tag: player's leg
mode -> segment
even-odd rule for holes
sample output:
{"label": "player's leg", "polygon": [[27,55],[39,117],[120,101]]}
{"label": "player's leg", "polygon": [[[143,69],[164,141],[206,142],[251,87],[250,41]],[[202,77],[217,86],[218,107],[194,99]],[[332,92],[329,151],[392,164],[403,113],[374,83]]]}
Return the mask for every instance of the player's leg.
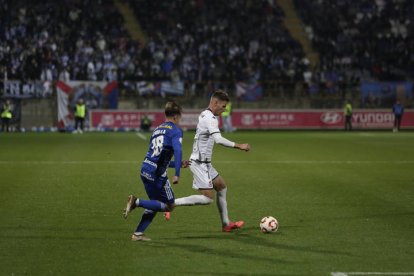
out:
{"label": "player's leg", "polygon": [[123,213],[124,218],[127,218],[128,214],[133,211],[136,207],[141,207],[145,209],[157,212],[158,211],[163,211],[168,210],[166,204],[158,200],[150,199],[151,200],[140,199],[134,196],[135,195],[130,195],[128,198],[127,205]]}
{"label": "player's leg", "polygon": [[[167,210],[166,204],[157,199],[163,198],[161,196],[167,192],[164,189],[164,183],[169,180],[165,177],[166,178],[157,178],[146,173],[147,174],[141,174],[141,179],[144,185],[147,194],[149,198],[149,200],[138,198],[131,194],[128,198],[127,205],[123,213],[124,218],[127,218],[128,214],[137,207],[140,207],[157,212],[158,211],[163,211]],[[171,189],[170,194],[174,196]],[[173,202],[173,200],[170,201]]]}
{"label": "player's leg", "polygon": [[213,200],[213,188],[212,181],[207,166],[208,165],[204,163],[200,163],[192,162],[190,166],[190,170],[192,171],[193,175],[193,188],[200,191],[201,194],[197,195],[193,195],[186,197],[179,198],[175,199],[175,206],[186,206],[201,205],[205,205],[210,204]]}
{"label": "player's leg", "polygon": [[139,223],[136,229],[131,238],[134,241],[144,241],[151,240],[143,235],[145,231],[151,223],[156,214],[157,211],[164,211],[166,210],[171,211],[174,206],[174,194],[171,187],[167,177],[160,177],[155,179],[155,181],[149,181],[145,178],[142,178],[146,189],[146,191],[150,200],[146,200],[138,199],[135,200],[135,206],[146,208]]}
{"label": "player's leg", "polygon": [[146,209],[143,214],[141,220],[138,225],[135,231],[132,235],[131,240],[136,241],[146,241],[151,240],[145,236],[144,233],[145,231],[151,223],[156,214],[156,212],[151,210]]}
{"label": "player's leg", "polygon": [[193,195],[176,199],[175,202],[175,206],[186,206],[203,205],[207,205],[213,202],[213,190],[209,189],[211,190],[200,190],[201,195]]}
{"label": "player's leg", "polygon": [[154,181],[149,180],[145,177],[141,177],[144,183],[145,189],[150,200],[140,199],[136,199],[135,204],[137,207],[141,207],[149,210],[156,211],[163,211],[170,210],[171,206],[174,202],[174,195],[167,177],[161,177],[155,178],[154,176]]}
{"label": "player's leg", "polygon": [[[207,205],[213,202],[213,188],[211,178],[209,174],[205,163],[200,163],[192,162],[190,165],[190,169],[193,174],[193,188],[200,191],[198,192],[202,193],[198,195],[193,195],[185,197],[175,199],[174,206],[186,206],[203,205]],[[170,220],[171,216],[170,212],[165,212],[164,217],[167,221]]]}
{"label": "player's leg", "polygon": [[169,181],[167,180],[163,188],[163,191],[165,192],[162,193],[160,201],[165,202],[166,205],[164,214],[164,218],[168,221],[169,221],[171,217],[171,213],[175,206],[174,201],[175,201],[175,197],[171,186]]}
{"label": "player's leg", "polygon": [[241,221],[231,222],[228,216],[227,199],[226,200],[227,192],[227,188],[224,179],[219,175],[218,174],[212,166],[212,174],[217,174],[215,178],[213,179],[213,183],[214,187],[217,192],[217,204],[219,211],[222,223],[222,230],[225,232],[230,232],[235,229],[237,229],[243,227],[245,221]]}

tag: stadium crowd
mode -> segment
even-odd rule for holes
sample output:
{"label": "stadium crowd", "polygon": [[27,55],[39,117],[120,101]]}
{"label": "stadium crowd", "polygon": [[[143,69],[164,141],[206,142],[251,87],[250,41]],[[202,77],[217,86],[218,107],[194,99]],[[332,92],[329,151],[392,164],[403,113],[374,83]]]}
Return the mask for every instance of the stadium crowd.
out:
{"label": "stadium crowd", "polygon": [[404,80],[413,76],[414,72],[414,1],[406,0],[312,0],[294,0],[296,8],[306,26],[306,30],[313,43],[313,47],[320,53],[320,68],[338,73],[349,78],[361,76],[365,79],[384,80]]}
{"label": "stadium crowd", "polygon": [[8,79],[32,79],[113,80],[138,80],[181,79],[187,81],[228,80],[253,78],[260,79],[282,79],[302,75],[304,55],[300,44],[292,39],[282,23],[283,11],[271,1],[188,1],[152,1],[148,0],[130,1],[148,38],[147,45],[140,45],[130,39],[125,29],[122,18],[111,1],[106,0],[94,1],[81,1],[67,0],[58,2],[52,1],[12,1],[0,0],[0,24],[1,28],[0,55],[2,71],[7,73]]}
{"label": "stadium crowd", "polygon": [[222,1],[218,0],[171,1],[167,0],[125,0],[134,11],[147,38],[146,44],[133,41],[126,30],[122,15],[118,11],[112,0],[72,0],[52,1],[0,0],[0,73],[10,79],[35,80],[117,80],[121,82],[127,80],[182,80],[188,83],[215,81],[281,81],[288,84],[303,81],[308,91],[315,94],[324,91],[334,93],[348,85],[356,86],[361,79],[404,79],[414,74],[414,43],[413,36],[414,2],[407,0],[339,0],[294,0],[296,8],[306,25],[306,29],[320,57],[320,65],[311,69],[300,44],[292,38],[283,24],[284,13],[276,1],[268,0],[253,1],[243,0]]}
{"label": "stadium crowd", "polygon": [[136,45],[129,40],[121,16],[110,0],[94,0],[76,1],[72,0],[52,1],[45,1],[35,0],[31,1],[19,0],[12,1],[0,0],[0,62],[3,74],[7,73],[7,79],[38,80],[54,80],[58,79],[69,80],[110,80],[117,79],[120,71],[125,71],[127,66],[132,62]]}
{"label": "stadium crowd", "polygon": [[299,77],[303,69],[303,62],[304,56],[301,45],[292,38],[282,23],[284,15],[280,7],[272,1],[244,1],[236,0],[224,1],[216,0],[202,1],[172,1],[130,0],[130,4],[134,9],[148,37],[148,46],[153,58],[158,62],[153,63],[151,69],[153,74],[169,75],[176,70],[180,78],[189,81],[224,80],[244,80],[252,78],[266,80],[284,79],[297,73]]}

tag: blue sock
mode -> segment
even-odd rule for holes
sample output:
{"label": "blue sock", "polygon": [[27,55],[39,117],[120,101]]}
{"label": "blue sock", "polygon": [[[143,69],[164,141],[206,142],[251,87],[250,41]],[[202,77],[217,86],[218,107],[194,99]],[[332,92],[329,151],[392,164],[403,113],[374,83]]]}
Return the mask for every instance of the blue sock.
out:
{"label": "blue sock", "polygon": [[164,211],[165,209],[165,205],[164,203],[157,200],[147,200],[139,199],[138,207],[142,207],[149,210],[158,211]]}
{"label": "blue sock", "polygon": [[144,233],[144,232],[151,223],[156,214],[157,213],[151,210],[145,210],[143,214],[140,222],[137,227],[135,232],[139,232]]}

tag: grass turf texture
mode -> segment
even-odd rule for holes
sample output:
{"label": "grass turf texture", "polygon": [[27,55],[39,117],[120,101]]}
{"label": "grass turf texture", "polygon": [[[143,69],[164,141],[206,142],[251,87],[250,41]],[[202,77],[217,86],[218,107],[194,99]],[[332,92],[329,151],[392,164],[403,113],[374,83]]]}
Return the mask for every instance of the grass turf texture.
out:
{"label": "grass turf texture", "polygon": [[[229,139],[252,144],[252,151],[248,153],[216,146],[213,163],[228,184],[228,202],[231,219],[245,219],[245,227],[234,233],[222,233],[216,205],[179,207],[174,211],[170,222],[165,222],[160,214],[146,232],[153,242],[130,242],[130,237],[142,213],[142,209],[134,210],[126,221],[120,215],[130,193],[146,196],[138,175],[139,166],[149,143],[133,133],[88,133],[81,135],[52,133],[0,134],[0,275],[30,275],[58,274],[81,275],[275,275],[330,275],[332,271],[414,271],[414,184],[414,132],[288,132],[241,132],[225,135]],[[258,226],[261,218],[267,214],[279,219],[280,227],[276,234],[262,234]],[[193,194],[190,170],[183,169],[180,184],[174,186],[176,197]],[[184,139],[184,158],[189,157],[194,132],[186,132]]]}

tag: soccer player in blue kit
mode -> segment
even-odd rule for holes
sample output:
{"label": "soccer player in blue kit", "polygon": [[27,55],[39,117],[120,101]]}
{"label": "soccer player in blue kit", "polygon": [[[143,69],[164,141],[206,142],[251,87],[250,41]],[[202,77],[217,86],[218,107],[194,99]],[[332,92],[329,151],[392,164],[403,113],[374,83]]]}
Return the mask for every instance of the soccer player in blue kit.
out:
{"label": "soccer player in blue kit", "polygon": [[[131,211],[137,207],[141,207],[145,209],[141,219],[136,229],[131,238],[134,241],[148,241],[150,239],[144,235],[144,232],[151,223],[157,212],[165,211],[169,212],[173,210],[175,197],[167,175],[167,167],[175,167],[175,173],[172,179],[173,184],[179,183],[180,167],[188,167],[188,161],[182,161],[182,142],[183,132],[177,126],[181,118],[182,108],[176,103],[171,101],[166,103],[165,110],[166,121],[153,130],[149,144],[149,147],[141,167],[140,175],[149,199],[147,200],[130,195],[125,209],[123,214],[126,219]],[[173,156],[175,161],[171,161]]]}

